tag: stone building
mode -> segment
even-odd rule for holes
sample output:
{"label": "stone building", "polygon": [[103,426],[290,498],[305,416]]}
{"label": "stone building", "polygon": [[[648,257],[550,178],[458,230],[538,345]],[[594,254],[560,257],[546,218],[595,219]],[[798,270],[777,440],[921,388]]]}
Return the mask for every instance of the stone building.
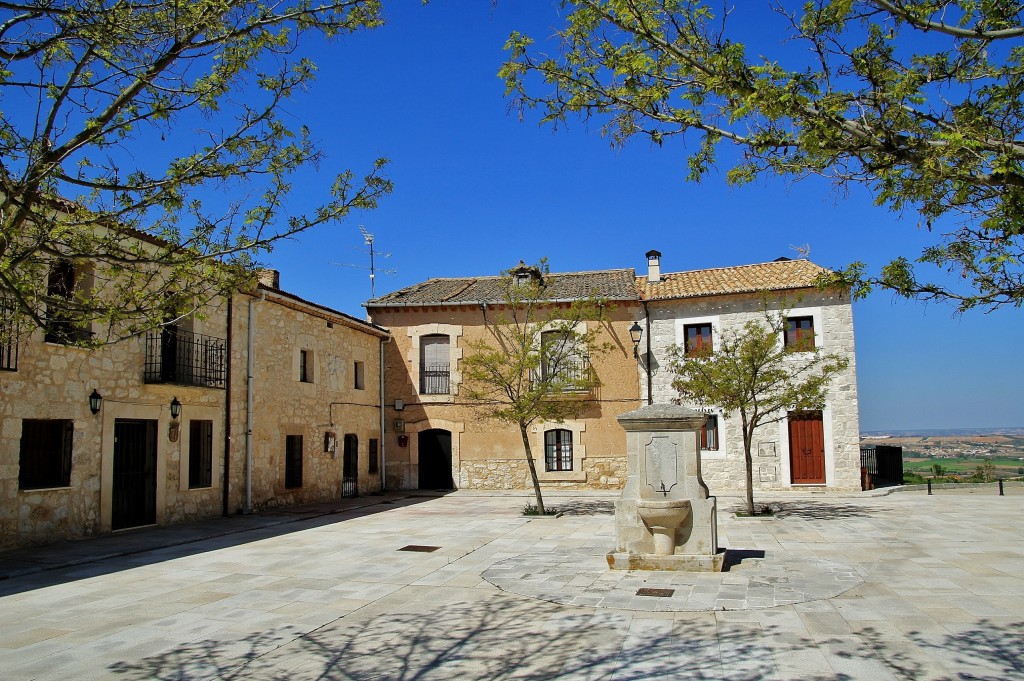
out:
{"label": "stone building", "polygon": [[[813,343],[813,347],[848,358],[850,366],[830,383],[823,411],[791,414],[779,422],[757,429],[753,446],[755,490],[776,490],[800,486],[833,490],[860,490],[859,431],[853,317],[848,291],[818,289],[816,278],[826,270],[806,260],[781,259],[768,263],[662,274],[660,252],[648,252],[648,275],[637,279],[637,287],[646,315],[644,348],[649,358],[641,367],[641,386],[655,403],[673,401],[676,397],[667,368],[669,347],[716,343],[721,333],[763,315],[766,310],[786,313],[791,333]],[[701,456],[704,479],[713,493],[744,489],[745,466],[739,417],[728,418],[720,412],[711,412],[703,434]],[[797,451],[796,441],[811,444]]]}
{"label": "stone building", "polygon": [[[141,526],[167,524],[254,508],[340,497],[346,482],[350,492],[380,489],[380,355],[387,332],[363,321],[285,293],[272,282],[251,293],[213,301],[204,314],[127,340],[93,349],[75,347],[68,342],[88,328],[60,329],[52,324],[0,348],[0,548],[94,535]],[[254,359],[250,394],[248,358]]]}
{"label": "stone building", "polygon": [[[256,292],[232,297],[231,414],[232,465],[230,475],[230,512],[328,500],[342,496],[375,492],[382,490],[382,462],[385,457],[381,439],[381,355],[389,332],[346,314],[281,291],[276,272],[265,271]],[[252,362],[251,394],[247,378],[250,357]],[[251,461],[248,486],[246,480],[246,459]]]}
{"label": "stone building", "polygon": [[[478,406],[466,399],[459,365],[470,340],[486,337],[486,319],[499,319],[505,298],[498,276],[431,279],[365,303],[373,322],[391,330],[393,341],[385,346],[385,412],[387,452],[386,486],[390,489],[439,488],[492,489],[525,489],[532,485],[518,428],[482,418]],[[612,351],[584,361],[595,372],[600,386],[587,393],[565,396],[582,402],[580,417],[559,423],[535,423],[530,430],[531,446],[542,487],[550,489],[618,489],[625,481],[625,434],[614,417],[640,406],[636,363],[629,331],[640,311],[631,268],[599,271],[552,274],[545,276],[546,294],[555,306],[586,298],[604,299],[606,322],[587,322],[589,329],[599,329],[599,342],[611,344]]]}

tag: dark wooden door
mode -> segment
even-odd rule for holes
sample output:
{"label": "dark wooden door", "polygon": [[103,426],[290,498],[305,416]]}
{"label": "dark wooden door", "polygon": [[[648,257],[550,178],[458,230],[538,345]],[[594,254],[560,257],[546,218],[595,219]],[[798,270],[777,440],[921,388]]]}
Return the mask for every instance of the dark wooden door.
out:
{"label": "dark wooden door", "polygon": [[153,524],[156,520],[156,504],[157,420],[116,419],[113,460],[112,513],[112,526],[114,530]]}
{"label": "dark wooden door", "polygon": [[452,474],[452,457],[451,434],[448,430],[432,429],[419,433],[418,437],[419,471],[419,489],[450,489],[454,488]]}
{"label": "dark wooden door", "polygon": [[342,475],[342,497],[351,497],[358,496],[358,437],[354,434],[345,434],[343,441],[343,455],[342,462],[343,466]]}
{"label": "dark wooden door", "polygon": [[825,484],[824,440],[822,416],[822,411],[807,411],[805,412],[792,412],[788,415],[790,461],[792,484]]}

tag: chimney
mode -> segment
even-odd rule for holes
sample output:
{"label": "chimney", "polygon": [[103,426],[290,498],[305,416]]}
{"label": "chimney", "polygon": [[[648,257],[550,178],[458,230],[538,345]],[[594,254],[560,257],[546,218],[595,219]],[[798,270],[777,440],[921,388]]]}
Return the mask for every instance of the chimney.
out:
{"label": "chimney", "polygon": [[661,253],[656,250],[651,250],[646,253],[648,261],[648,274],[647,278],[649,283],[659,283],[661,280],[660,261]]}
{"label": "chimney", "polygon": [[259,284],[269,288],[280,289],[280,272],[274,269],[260,268],[257,271],[257,276]]}

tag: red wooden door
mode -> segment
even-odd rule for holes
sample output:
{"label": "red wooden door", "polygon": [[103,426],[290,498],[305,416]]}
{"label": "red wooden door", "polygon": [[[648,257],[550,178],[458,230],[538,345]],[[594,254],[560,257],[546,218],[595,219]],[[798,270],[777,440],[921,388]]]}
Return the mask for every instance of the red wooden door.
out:
{"label": "red wooden door", "polygon": [[824,444],[822,411],[808,411],[806,412],[791,412],[788,416],[791,477],[793,484],[825,484]]}

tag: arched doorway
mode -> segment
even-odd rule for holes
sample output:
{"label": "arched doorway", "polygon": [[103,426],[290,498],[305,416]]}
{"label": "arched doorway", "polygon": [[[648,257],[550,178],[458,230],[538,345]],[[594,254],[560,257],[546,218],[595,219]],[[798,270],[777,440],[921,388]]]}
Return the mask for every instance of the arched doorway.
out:
{"label": "arched doorway", "polygon": [[450,489],[454,487],[452,475],[452,436],[450,431],[441,429],[429,429],[418,434],[418,467],[419,473],[418,488],[423,489]]}

